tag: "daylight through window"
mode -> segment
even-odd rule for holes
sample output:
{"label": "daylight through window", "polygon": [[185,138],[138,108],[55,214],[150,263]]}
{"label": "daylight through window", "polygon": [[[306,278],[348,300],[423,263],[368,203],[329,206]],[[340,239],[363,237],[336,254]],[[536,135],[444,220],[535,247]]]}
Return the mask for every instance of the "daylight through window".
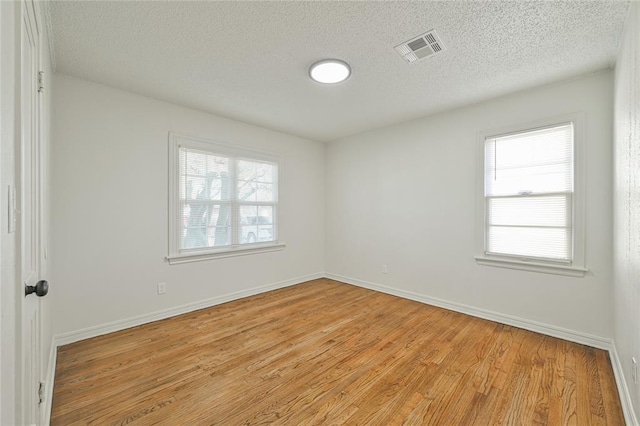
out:
{"label": "daylight through window", "polygon": [[519,258],[570,263],[573,258],[574,158],[574,126],[572,122],[500,136],[485,138],[484,154],[485,224],[485,254],[492,255],[510,256]]}
{"label": "daylight through window", "polygon": [[177,232],[175,246],[171,251],[179,254],[206,251],[216,252],[235,249],[242,247],[256,247],[277,241],[278,178],[278,164],[276,160],[259,158],[255,154],[225,151],[224,147],[180,140],[176,144],[177,156],[175,165],[177,174],[177,200],[174,228]]}

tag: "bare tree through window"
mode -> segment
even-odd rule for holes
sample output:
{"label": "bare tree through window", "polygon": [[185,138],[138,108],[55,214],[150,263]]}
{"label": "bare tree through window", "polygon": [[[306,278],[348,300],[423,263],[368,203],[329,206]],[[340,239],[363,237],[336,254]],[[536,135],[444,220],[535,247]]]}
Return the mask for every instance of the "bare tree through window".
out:
{"label": "bare tree through window", "polygon": [[276,195],[275,191],[277,167],[270,163],[220,156],[201,152],[184,150],[180,155],[181,173],[181,197],[183,201],[183,224],[182,249],[191,249],[270,241],[274,241],[274,220]]}

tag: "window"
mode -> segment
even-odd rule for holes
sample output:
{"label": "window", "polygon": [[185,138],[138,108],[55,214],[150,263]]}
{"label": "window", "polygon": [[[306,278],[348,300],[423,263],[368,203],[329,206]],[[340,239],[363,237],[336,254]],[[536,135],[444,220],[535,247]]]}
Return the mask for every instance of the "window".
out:
{"label": "window", "polygon": [[234,148],[204,140],[170,134],[170,211],[169,262],[174,263],[281,249],[283,245],[278,243],[278,182],[279,162],[275,156]]}
{"label": "window", "polygon": [[563,120],[554,120],[534,126],[483,135],[481,139],[482,151],[482,255],[475,257],[480,263],[506,267],[572,275],[584,275],[583,261],[581,195],[576,192],[576,152],[579,116]]}

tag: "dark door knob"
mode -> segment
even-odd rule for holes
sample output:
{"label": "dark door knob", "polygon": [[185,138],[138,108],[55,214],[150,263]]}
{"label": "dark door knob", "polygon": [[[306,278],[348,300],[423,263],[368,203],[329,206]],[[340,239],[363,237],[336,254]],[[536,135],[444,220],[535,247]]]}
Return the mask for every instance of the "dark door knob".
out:
{"label": "dark door knob", "polygon": [[35,286],[25,286],[25,296],[34,293],[39,297],[41,297],[45,296],[48,292],[48,283],[46,280],[42,280],[38,282],[37,282]]}

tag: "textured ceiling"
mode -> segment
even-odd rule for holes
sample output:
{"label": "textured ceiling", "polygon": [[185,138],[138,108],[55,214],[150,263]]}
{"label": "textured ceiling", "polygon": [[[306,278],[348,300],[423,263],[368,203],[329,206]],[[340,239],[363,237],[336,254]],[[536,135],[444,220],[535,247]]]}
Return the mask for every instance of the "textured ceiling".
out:
{"label": "textured ceiling", "polygon": [[[49,2],[55,71],[182,105],[320,141],[327,141],[519,90],[613,66],[629,2],[237,2],[55,1]],[[412,64],[405,63],[393,47],[434,28],[447,48],[445,52]],[[323,58],[340,58],[350,63],[353,73],[349,81],[333,86],[323,86],[308,79],[308,65]]]}

